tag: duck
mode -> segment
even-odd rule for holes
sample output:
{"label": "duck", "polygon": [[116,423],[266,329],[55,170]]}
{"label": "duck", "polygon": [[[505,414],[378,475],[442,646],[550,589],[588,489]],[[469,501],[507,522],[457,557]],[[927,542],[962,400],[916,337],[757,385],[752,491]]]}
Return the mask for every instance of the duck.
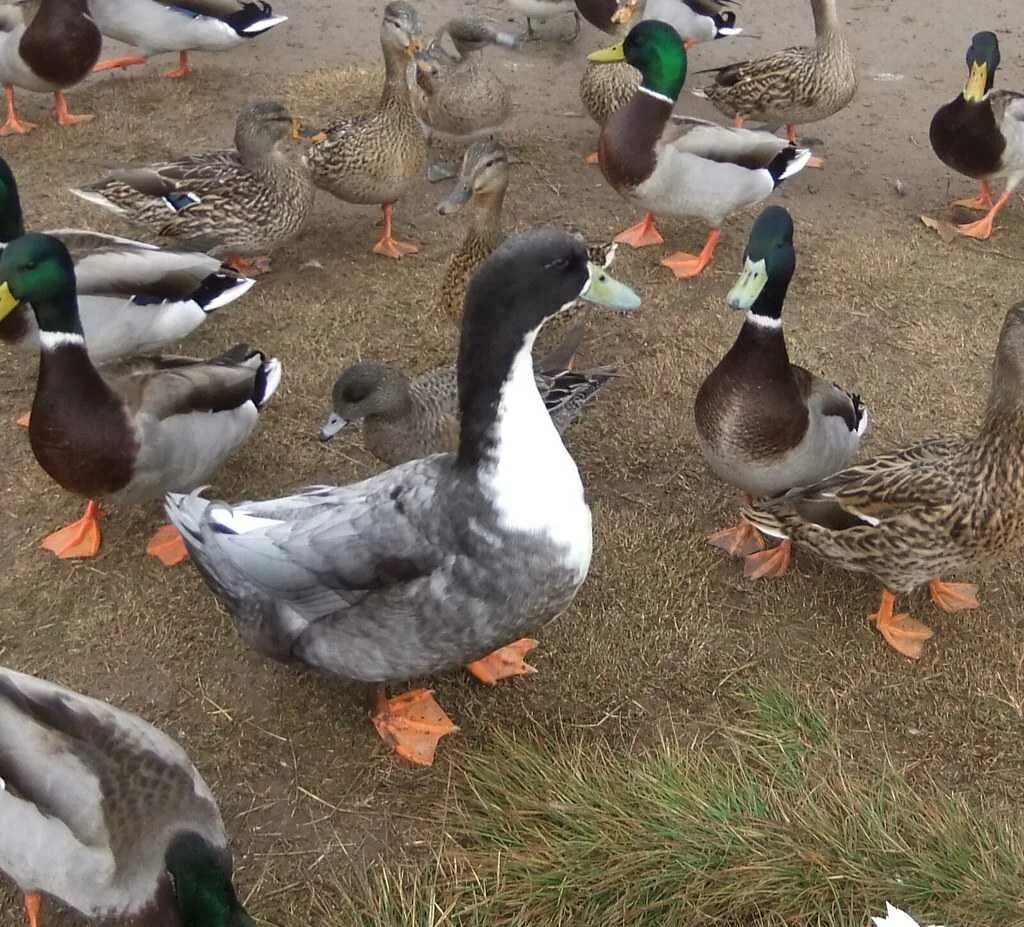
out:
{"label": "duck", "polygon": [[103,35],[143,50],[143,54],[120,56],[97,63],[93,71],[103,71],[147,63],[150,55],[176,51],[179,56],[179,66],[163,75],[168,78],[181,78],[190,73],[189,51],[224,51],[263,34],[288,20],[287,16],[275,14],[270,4],[259,0],[176,0],[172,3],[168,0],[88,0],[89,13]]}
{"label": "duck", "polygon": [[[187,337],[219,309],[234,302],[250,290],[256,282],[203,253],[161,248],[148,243],[87,230],[65,229],[46,232],[62,242],[74,261],[79,314],[90,360],[98,366],[158,350]],[[0,250],[26,233],[17,182],[9,164],[0,156]],[[0,340],[20,350],[37,352],[41,344],[35,318],[29,306],[21,305],[0,322]]]}
{"label": "duck", "polygon": [[[742,274],[726,300],[731,309],[745,312],[745,319],[734,344],[698,388],[694,408],[697,438],[703,457],[717,477],[744,492],[749,501],[756,496],[775,496],[799,485],[815,482],[853,463],[868,425],[868,412],[858,396],[790,362],[782,324],[782,310],[796,263],[793,217],[782,206],[768,206],[755,221],[744,253]],[[745,574],[752,579],[782,575],[789,568],[791,547],[789,540],[767,551],[759,534],[746,521],[736,527],[710,535],[709,542],[737,556],[746,556]]]}
{"label": "duck", "polygon": [[[1024,178],[1024,94],[993,89],[995,74],[1001,61],[998,39],[994,32],[975,33],[967,53],[969,76],[963,92],[936,112],[931,122],[929,135],[932,148],[943,163],[962,174],[980,181],[980,193],[976,198],[956,200],[953,205],[987,212],[981,220],[956,226],[959,234],[985,241],[992,236],[994,220]],[[1005,178],[1006,186],[998,200],[993,201],[990,183]]]}
{"label": "duck", "polygon": [[[437,367],[411,379],[396,367],[371,361],[361,361],[346,368],[335,381],[332,394],[333,410],[319,431],[320,441],[327,442],[350,423],[363,422],[363,443],[368,451],[385,464],[392,466],[432,454],[457,451],[459,440],[459,405],[456,368],[452,365]],[[616,374],[616,367],[607,366],[584,370],[577,369],[575,361],[583,335],[583,328],[579,326],[570,332],[556,350],[538,364],[534,380],[559,434],[578,418],[584,407]]]}
{"label": "duck", "polygon": [[572,33],[563,40],[569,43],[574,42],[578,36],[581,28],[580,15],[575,0],[508,0],[509,6],[515,11],[526,18],[527,31],[524,37],[524,41],[537,41],[540,37],[534,28],[532,20],[537,19],[544,23],[551,18],[566,14],[572,14],[574,27]]}
{"label": "duck", "polygon": [[815,46],[795,46],[766,57],[699,72],[715,74],[714,82],[698,91],[697,95],[707,99],[722,113],[735,119],[735,125],[740,128],[747,119],[786,124],[787,139],[794,145],[798,144],[797,125],[824,120],[846,107],[856,95],[858,82],[856,61],[840,23],[835,0],[811,0],[816,39]]}
{"label": "duck", "polygon": [[974,584],[943,581],[942,576],[975,568],[994,559],[1024,539],[1024,302],[1007,311],[995,353],[990,391],[981,424],[976,434],[942,435],[859,462],[827,478],[770,499],[759,499],[743,508],[743,516],[766,535],[789,540],[842,570],[870,574],[884,586],[879,609],[869,617],[888,644],[907,658],[918,659],[933,630],[908,614],[894,613],[896,599],[927,583],[933,603],[948,613],[978,607],[977,588]]}
{"label": "duck", "polygon": [[604,178],[617,192],[649,211],[641,222],[617,236],[616,241],[639,247],[660,242],[662,237],[652,229],[652,213],[702,217],[711,228],[700,255],[679,252],[661,260],[679,278],[697,277],[711,262],[721,235],[720,228],[728,216],[761,203],[785,180],[803,169],[811,158],[810,150],[798,148],[767,132],[725,127],[688,117],[672,117],[672,110],[686,78],[687,55],[682,38],[670,25],[651,19],[634,25],[624,42],[590,54],[591,61],[627,61],[643,74],[643,82],[627,105],[614,112],[600,132],[599,161]]}
{"label": "duck", "polygon": [[[0,256],[0,321],[24,303],[30,304],[36,317],[40,347],[39,374],[29,425],[30,443],[38,464],[62,488],[89,498],[84,517],[43,539],[42,547],[62,559],[94,557],[101,548],[101,499],[132,504],[160,498],[170,489],[188,490],[203,484],[247,441],[280,381],[281,363],[242,344],[209,361],[168,355],[137,358],[97,370],[88,355],[77,305],[74,264],[66,247],[55,237],[32,232],[7,244]],[[185,552],[177,533],[165,526],[151,539],[146,551],[169,567],[184,559]]]}
{"label": "duck", "polygon": [[[479,19],[458,18],[449,21],[427,47],[416,55],[416,78],[419,92],[413,95],[414,106],[427,134],[428,158],[427,178],[433,183],[455,176],[449,166],[435,162],[430,156],[433,140],[439,136],[461,141],[470,140],[499,128],[507,119],[511,111],[511,93],[507,84],[482,61],[481,50],[490,44],[513,49],[518,47],[518,39],[511,34],[495,30]],[[444,32],[449,34],[458,56],[451,56],[442,45]]]}
{"label": "duck", "polygon": [[275,659],[303,663],[329,675],[375,686],[374,725],[403,758],[422,764],[431,764],[438,740],[455,728],[428,690],[415,690],[387,700],[384,686],[467,665],[484,683],[533,671],[522,658],[537,642],[523,636],[539,629],[568,607],[588,574],[593,544],[591,517],[580,476],[537,390],[531,351],[543,323],[577,299],[627,313],[641,303],[635,292],[588,262],[585,244],[567,232],[542,227],[509,238],[481,265],[468,290],[457,367],[460,416],[459,451],[413,460],[350,486],[321,486],[274,499],[233,504],[205,499],[199,492],[169,494],[165,504],[204,580],[229,609],[242,636],[254,647]]}
{"label": "duck", "polygon": [[43,895],[50,895],[87,918],[106,922],[173,923],[188,927],[256,927],[237,896],[232,880],[232,860],[224,824],[215,796],[179,743],[135,714],[37,677],[0,666],[0,740],[8,747],[0,755],[0,870],[24,893],[28,927],[39,927]]}
{"label": "duck", "polygon": [[427,145],[423,129],[412,105],[408,72],[414,55],[422,49],[422,28],[417,10],[404,0],[393,0],[385,6],[380,33],[380,40],[385,63],[385,82],[376,111],[343,118],[329,125],[321,138],[310,146],[309,160],[316,185],[345,202],[382,205],[384,223],[381,236],[372,249],[375,254],[396,259],[419,252],[418,245],[393,238],[393,206],[424,173],[427,159]]}
{"label": "duck", "polygon": [[74,114],[69,110],[64,90],[78,84],[90,73],[100,54],[102,39],[100,32],[88,14],[85,0],[20,0],[16,4],[0,8],[0,81],[4,86],[7,110],[5,122],[0,126],[0,136],[28,133],[38,126],[18,116],[15,104],[15,87],[42,93],[54,93],[55,121],[63,127],[88,122],[95,118],[93,114]]}
{"label": "duck", "polygon": [[234,150],[221,150],[184,157],[178,160],[116,169],[97,182],[70,190],[74,195],[120,216],[162,238],[207,252],[221,259],[241,273],[256,275],[270,271],[270,252],[290,242],[301,232],[313,208],[315,192],[303,141],[299,139],[301,125],[279,101],[263,101],[247,105],[236,118]]}

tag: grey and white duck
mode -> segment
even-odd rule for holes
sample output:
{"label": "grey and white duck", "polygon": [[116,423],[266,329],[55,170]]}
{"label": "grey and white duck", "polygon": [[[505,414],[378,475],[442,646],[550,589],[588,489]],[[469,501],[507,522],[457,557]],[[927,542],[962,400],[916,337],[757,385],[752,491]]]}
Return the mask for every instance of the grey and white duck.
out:
{"label": "grey and white duck", "polygon": [[[790,362],[782,325],[782,310],[796,263],[792,218],[783,207],[773,206],[764,209],[752,228],[744,256],[743,272],[728,296],[729,307],[746,313],[735,343],[699,387],[695,402],[696,429],[701,452],[716,476],[752,497],[772,497],[831,475],[854,462],[868,423],[867,410],[858,397]],[[746,557],[745,574],[752,578],[783,575],[789,565],[791,545],[788,540],[766,552],[759,532],[744,520],[738,526],[713,534],[708,540],[732,554]]]}
{"label": "grey and white duck", "polygon": [[536,387],[531,351],[540,327],[577,299],[627,312],[640,306],[638,295],[588,262],[584,244],[567,233],[542,228],[506,240],[481,267],[470,284],[457,363],[461,420],[458,452],[417,459],[350,486],[318,486],[281,498],[233,504],[206,501],[199,493],[168,495],[167,514],[181,532],[194,563],[233,616],[240,633],[254,647],[276,659],[303,663],[335,677],[378,686],[373,720],[380,734],[409,760],[430,764],[439,738],[454,728],[426,689],[385,700],[383,687],[467,664],[484,682],[531,671],[522,657],[536,642],[525,639],[568,607],[588,574],[593,544],[591,516],[579,471],[553,424]]}
{"label": "grey and white duck", "polygon": [[0,869],[24,894],[29,927],[37,927],[44,894],[53,897],[88,918],[104,922],[171,923],[187,927],[255,927],[238,899],[232,881],[232,861],[223,820],[212,792],[181,746],[166,734],[134,714],[44,680],[0,666],[0,840]]}

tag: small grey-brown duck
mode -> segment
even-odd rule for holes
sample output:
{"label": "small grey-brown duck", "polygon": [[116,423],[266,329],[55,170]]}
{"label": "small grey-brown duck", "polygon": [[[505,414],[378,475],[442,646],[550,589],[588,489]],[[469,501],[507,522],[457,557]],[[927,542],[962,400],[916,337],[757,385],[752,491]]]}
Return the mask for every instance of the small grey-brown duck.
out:
{"label": "small grey-brown duck", "polygon": [[310,146],[309,159],[315,183],[343,201],[360,204],[381,204],[385,223],[381,235],[373,248],[374,253],[397,259],[419,251],[419,246],[393,238],[393,206],[424,173],[427,155],[427,146],[422,126],[414,110],[410,92],[410,61],[421,47],[422,29],[417,11],[404,0],[392,0],[385,8],[380,31],[380,39],[385,65],[385,80],[377,110],[340,119],[330,124],[321,139]]}

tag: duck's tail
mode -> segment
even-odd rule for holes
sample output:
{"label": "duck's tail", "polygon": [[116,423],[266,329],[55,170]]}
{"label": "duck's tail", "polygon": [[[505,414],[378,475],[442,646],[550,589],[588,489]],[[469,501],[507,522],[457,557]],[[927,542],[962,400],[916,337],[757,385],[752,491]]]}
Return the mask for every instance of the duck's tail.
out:
{"label": "duck's tail", "polygon": [[269,3],[259,0],[255,2],[245,2],[240,10],[224,17],[223,21],[234,29],[238,35],[244,38],[253,38],[286,21],[289,17],[281,15],[275,15]]}
{"label": "duck's tail", "polygon": [[552,378],[550,384],[543,397],[545,405],[557,428],[561,431],[578,418],[583,408],[617,373],[615,366],[605,366],[586,370],[566,369]]}
{"label": "duck's tail", "polygon": [[199,284],[191,298],[208,315],[240,298],[255,284],[255,280],[241,275],[229,268],[225,267],[206,276]]}
{"label": "duck's tail", "polygon": [[775,187],[779,186],[783,181],[801,171],[809,162],[812,156],[810,149],[796,147],[788,144],[769,164],[767,168],[773,179]]}

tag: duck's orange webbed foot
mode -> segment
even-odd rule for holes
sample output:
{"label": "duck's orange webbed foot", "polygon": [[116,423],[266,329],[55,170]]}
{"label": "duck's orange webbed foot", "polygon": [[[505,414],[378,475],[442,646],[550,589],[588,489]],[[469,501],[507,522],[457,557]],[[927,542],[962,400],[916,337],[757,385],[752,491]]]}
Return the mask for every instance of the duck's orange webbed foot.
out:
{"label": "duck's orange webbed foot", "polygon": [[100,72],[117,69],[125,69],[131,66],[146,64],[148,60],[146,56],[132,55],[106,59],[97,63],[93,68],[93,72]]}
{"label": "duck's orange webbed foot", "polygon": [[950,613],[978,608],[979,604],[977,597],[977,585],[969,583],[947,583],[936,577],[930,581],[929,586],[930,595],[933,603],[942,610]]}
{"label": "duck's orange webbed foot", "polygon": [[30,412],[26,412],[21,415],[15,420],[15,424],[20,427],[28,428],[30,425],[31,416]]}
{"label": "duck's orange webbed foot", "polygon": [[1004,192],[983,218],[972,223],[956,226],[956,230],[961,235],[979,240],[986,240],[991,237],[994,227],[994,220],[1009,199],[1010,193]]}
{"label": "duck's orange webbed foot", "polygon": [[271,272],[272,267],[270,255],[264,255],[249,257],[236,254],[229,254],[224,261],[225,265],[247,276],[257,276]]}
{"label": "duck's orange webbed foot", "polygon": [[661,264],[671,269],[677,278],[684,279],[696,277],[712,262],[715,250],[721,237],[720,230],[714,229],[710,232],[704,247],[699,255],[694,255],[684,252],[678,252],[663,259]]}
{"label": "duck's orange webbed foot", "polygon": [[60,91],[54,92],[55,108],[55,119],[58,125],[65,126],[75,125],[89,122],[95,119],[95,114],[72,114],[69,110],[65,95]]}
{"label": "duck's orange webbed foot", "polygon": [[180,533],[173,525],[167,524],[158,529],[150,539],[146,548],[146,553],[158,559],[166,567],[172,567],[182,562],[188,558],[188,552]]}
{"label": "duck's orange webbed foot", "polygon": [[744,574],[748,579],[774,578],[782,576],[788,571],[791,561],[792,542],[786,538],[774,548],[750,554],[745,559]]}
{"label": "duck's orange webbed foot", "polygon": [[173,79],[182,78],[191,72],[187,51],[179,51],[179,67],[163,73],[163,77]]}
{"label": "duck's orange webbed foot", "polygon": [[707,536],[706,540],[709,544],[725,551],[733,557],[744,558],[765,549],[765,543],[763,537],[754,525],[743,519],[736,526],[718,531]]}
{"label": "duck's orange webbed foot", "polygon": [[898,652],[910,659],[917,660],[922,656],[924,643],[932,637],[934,633],[930,628],[905,613],[894,614],[895,595],[884,589],[878,611],[869,616],[869,620],[873,621],[887,643]]}
{"label": "duck's orange webbed foot", "polygon": [[499,680],[538,672],[534,667],[525,662],[526,655],[538,646],[538,641],[528,638],[524,638],[496,650],[484,657],[467,665],[467,669],[476,679],[487,685],[495,685]]}
{"label": "duck's orange webbed foot", "polygon": [[7,110],[7,115],[5,121],[0,127],[0,136],[4,136],[17,134],[22,135],[27,134],[39,126],[19,117],[16,111],[14,89],[12,85],[4,85]]}
{"label": "duck's orange webbed foot", "polygon": [[593,151],[584,158],[584,163],[591,165],[599,165],[599,155],[597,151]]}
{"label": "duck's orange webbed foot", "polygon": [[99,505],[95,500],[90,500],[83,515],[80,519],[49,535],[41,541],[41,546],[62,559],[84,559],[96,556],[101,548],[101,534],[99,522],[103,514]]}
{"label": "duck's orange webbed foot", "polygon": [[432,765],[438,743],[441,738],[458,729],[433,697],[431,690],[423,689],[413,690],[390,699],[385,698],[384,690],[381,686],[376,693],[375,705],[371,718],[380,736],[403,758],[420,765]]}
{"label": "duck's orange webbed foot", "polygon": [[417,253],[420,249],[417,245],[395,239],[392,234],[393,214],[393,204],[383,204],[384,221],[381,236],[372,249],[373,253],[395,259],[399,259],[405,256]]}
{"label": "duck's orange webbed foot", "polygon": [[952,206],[957,206],[972,210],[988,211],[994,204],[991,193],[991,188],[986,180],[980,181],[980,191],[978,195],[972,198],[966,198],[953,201]]}
{"label": "duck's orange webbed foot", "polygon": [[623,243],[635,248],[657,245],[663,243],[663,239],[656,227],[654,214],[648,211],[641,221],[615,236],[614,241],[618,243]]}
{"label": "duck's orange webbed foot", "polygon": [[37,893],[26,893],[24,899],[26,917],[30,927],[39,927],[39,917],[42,901],[42,896]]}

